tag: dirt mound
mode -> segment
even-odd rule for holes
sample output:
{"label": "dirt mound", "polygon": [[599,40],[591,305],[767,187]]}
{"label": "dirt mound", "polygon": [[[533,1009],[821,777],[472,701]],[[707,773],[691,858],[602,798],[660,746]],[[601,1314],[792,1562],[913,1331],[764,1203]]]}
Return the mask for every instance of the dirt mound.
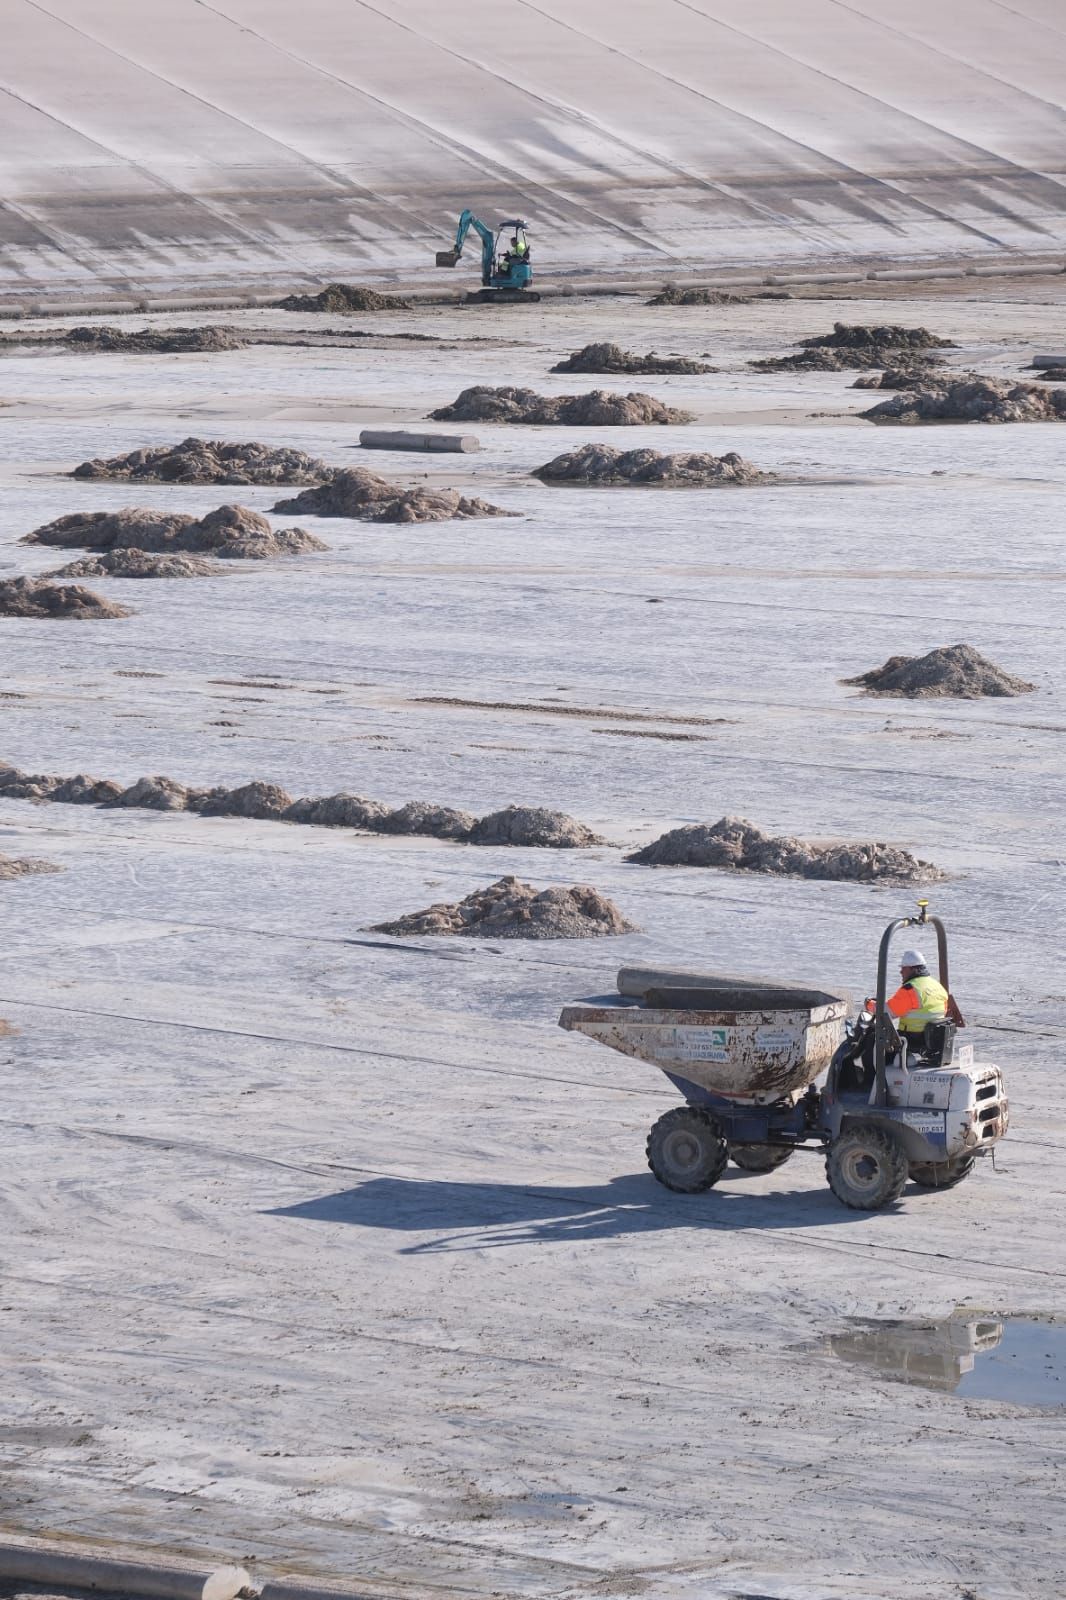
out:
{"label": "dirt mound", "polygon": [[427,835],[443,839],[469,840],[479,820],[471,813],[415,800],[389,813],[373,825],[382,832],[404,835]]}
{"label": "dirt mound", "polygon": [[923,350],[941,348],[954,348],[953,341],[941,338],[922,327],[909,328],[901,325],[852,325],[836,322],[832,334],[813,337],[797,341],[807,348],[858,348],[877,346],[898,350]]}
{"label": "dirt mound", "polygon": [[238,505],[225,505],[212,512],[181,534],[181,547],[190,550],[209,551],[224,559],[273,559],[281,556],[323,551],[330,548],[316,536],[300,528],[274,530],[265,516]]}
{"label": "dirt mound", "polygon": [[223,559],[266,559],[329,549],[316,535],[298,528],[274,530],[265,516],[239,505],[223,505],[200,519],[181,513],[172,513],[143,508],[128,508],[112,513],[77,513],[62,517],[31,532],[20,542],[69,548],[80,547],[103,552],[129,551],[144,559],[146,553],[161,553],[172,556],[182,552],[211,553]]}
{"label": "dirt mound", "polygon": [[505,877],[484,889],[475,891],[455,904],[437,904],[394,921],[374,926],[371,930],[399,937],[426,935],[451,935],[511,939],[569,939],[616,935],[636,931],[612,902],[587,885],[539,890],[513,877]]}
{"label": "dirt mound", "polygon": [[252,819],[278,820],[293,806],[293,797],[278,785],[260,781],[254,781],[231,790],[215,789],[196,807],[203,816],[238,817]]}
{"label": "dirt mound", "polygon": [[24,773],[13,767],[0,767],[0,795],[4,798],[91,804],[110,803],[121,791],[121,786],[109,780],[99,780],[80,774],[66,780],[56,776]]}
{"label": "dirt mound", "polygon": [[865,882],[883,880],[921,882],[943,876],[931,863],[920,861],[908,852],[883,843],[847,844],[819,848],[792,837],[770,837],[745,819],[725,816],[713,825],[689,824],[670,831],[625,859],[640,864],[725,868],[776,875]]}
{"label": "dirt mound", "polygon": [[1066,388],[1047,389],[1030,383],[972,375],[950,376],[929,373],[921,382],[861,413],[864,418],[880,423],[962,422],[1001,423],[1066,420]]}
{"label": "dirt mound", "polygon": [[164,776],[141,777],[110,801],[110,805],[120,808],[140,808],[164,811],[180,811],[188,808],[187,803],[190,792],[186,785]]}
{"label": "dirt mound", "polygon": [[964,642],[936,649],[923,656],[893,656],[880,667],[858,676],[841,680],[841,684],[863,688],[868,695],[919,698],[943,697],[973,699],[985,697],[1013,697],[1034,690],[1036,686],[1009,673],[978,653],[973,647]]}
{"label": "dirt mound", "polygon": [[544,808],[510,805],[477,821],[469,836],[469,842],[478,845],[497,845],[567,849],[581,848],[605,842],[584,824],[562,812]]}
{"label": "dirt mound", "polygon": [[233,329],[222,327],[177,328],[164,330],[146,329],[128,331],[109,326],[80,326],[68,331],[63,338],[65,342],[80,350],[132,353],[188,353],[226,351],[245,348],[248,342]]}
{"label": "dirt mound", "polygon": [[597,389],[585,395],[548,397],[525,388],[477,385],[464,390],[451,405],[432,411],[432,420],[497,422],[542,425],[628,426],[654,424],[679,424],[693,421],[692,413],[667,407],[653,397],[639,391],[623,395]]}
{"label": "dirt mound", "polygon": [[276,784],[257,780],[231,790],[225,787],[193,788],[163,775],[141,777],[129,786],[80,775],[70,779],[23,773],[14,768],[0,766],[0,797],[111,805],[119,807],[193,811],[205,816],[233,816],[329,827],[345,827],[399,835],[428,835],[446,840],[483,844],[568,849],[603,843],[589,828],[564,813],[543,808],[511,806],[480,819],[471,813],[429,802],[413,801],[394,809],[378,801],[343,792],[328,796],[294,798]]}
{"label": "dirt mound", "polygon": [[549,369],[557,373],[627,373],[650,374],[702,374],[715,372],[715,368],[700,362],[684,358],[659,357],[653,353],[643,356],[633,354],[612,343],[591,343]]}
{"label": "dirt mound", "polygon": [[661,292],[646,303],[650,306],[707,305],[719,306],[729,304],[743,303],[744,297],[737,296],[725,291],[702,288],[680,288],[675,285],[667,284]]}
{"label": "dirt mound", "polygon": [[60,585],[28,577],[21,577],[0,582],[0,616],[24,618],[73,619],[95,620],[126,617],[132,614],[128,608],[111,602],[80,585]]}
{"label": "dirt mound", "polygon": [[344,283],[332,283],[315,295],[291,295],[275,303],[278,309],[303,312],[324,312],[344,315],[359,312],[389,310],[413,310],[411,302],[403,298]]}
{"label": "dirt mound", "polygon": [[334,470],[302,451],[285,447],[271,447],[255,441],[233,444],[190,437],[177,445],[148,447],[109,459],[94,459],[81,464],[70,474],[76,478],[232,485],[299,485],[325,482]]}
{"label": "dirt mound", "polygon": [[384,478],[364,468],[339,470],[329,482],[277,503],[272,509],[276,513],[295,513],[387,523],[407,523],[515,515],[479,498],[468,498],[455,491],[422,489],[402,490]]}
{"label": "dirt mound", "polygon": [[196,525],[197,519],[190,515],[136,507],[112,513],[102,512],[68,514],[38,528],[23,537],[20,542],[68,549],[79,548],[101,551],[116,549],[134,549],[144,552],[160,551],[173,546],[184,530]]}
{"label": "dirt mound", "polygon": [[[57,864],[41,858],[14,858],[0,853],[0,881],[10,881],[24,876],[57,873],[62,870]],[[0,1030],[6,1031],[6,1025],[0,1023]]]}
{"label": "dirt mound", "polygon": [[389,814],[389,808],[382,803],[359,796],[342,792],[330,796],[296,799],[284,814],[284,820],[303,824],[332,827],[348,827],[375,831]]}
{"label": "dirt mound", "polygon": [[654,484],[677,487],[740,485],[773,480],[774,474],[763,472],[734,452],[719,457],[699,452],[663,454],[648,448],[622,452],[608,445],[589,444],[560,455],[531,474],[547,482],[572,482],[607,485],[626,484]]}
{"label": "dirt mound", "polygon": [[182,579],[223,574],[226,569],[203,557],[185,554],[149,553],[137,548],[121,548],[79,560],[45,575],[52,578],[110,577],[128,579]]}

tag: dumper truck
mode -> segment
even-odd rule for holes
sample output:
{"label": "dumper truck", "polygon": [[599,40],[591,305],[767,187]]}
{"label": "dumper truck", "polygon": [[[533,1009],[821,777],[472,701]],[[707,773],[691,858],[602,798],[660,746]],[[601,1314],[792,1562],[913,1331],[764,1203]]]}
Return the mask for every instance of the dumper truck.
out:
{"label": "dumper truck", "polygon": [[730,1160],[747,1171],[770,1172],[804,1147],[824,1150],[827,1182],[837,1199],[853,1210],[877,1210],[897,1202],[909,1181],[928,1189],[949,1189],[964,1180],[1008,1131],[1009,1107],[999,1066],[974,1060],[974,1046],[958,1044],[959,1013],[953,1003],[948,1018],[927,1025],[919,1038],[898,1033],[887,1005],[888,958],[893,934],[907,927],[930,927],[936,932],[940,983],[950,992],[946,928],[920,900],[918,915],[894,919],[881,937],[875,996],[850,1024],[847,996],[803,985],[756,978],[654,968],[624,968],[617,974],[617,992],[563,1007],[559,1025],[660,1068],[685,1101],[658,1118],[647,1139],[647,1162],[658,1181],[671,1190],[692,1194],[709,1189],[722,1177]]}

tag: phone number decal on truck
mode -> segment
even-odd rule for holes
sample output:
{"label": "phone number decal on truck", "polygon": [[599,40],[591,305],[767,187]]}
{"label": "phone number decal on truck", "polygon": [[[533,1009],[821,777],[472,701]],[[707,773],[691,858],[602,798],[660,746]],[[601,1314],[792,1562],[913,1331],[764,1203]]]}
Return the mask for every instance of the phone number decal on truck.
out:
{"label": "phone number decal on truck", "polygon": [[693,1027],[677,1027],[664,1034],[657,1042],[655,1055],[668,1060],[728,1062],[731,1037],[735,1030],[727,1027]]}

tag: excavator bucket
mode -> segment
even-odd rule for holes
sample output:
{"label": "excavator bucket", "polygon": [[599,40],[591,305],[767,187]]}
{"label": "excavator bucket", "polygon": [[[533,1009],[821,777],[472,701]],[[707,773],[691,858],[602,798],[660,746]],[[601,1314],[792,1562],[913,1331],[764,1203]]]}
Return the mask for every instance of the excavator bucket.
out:
{"label": "excavator bucket", "polygon": [[460,258],[459,252],[454,249],[446,251],[440,251],[436,253],[435,261],[438,268],[453,268],[457,265]]}

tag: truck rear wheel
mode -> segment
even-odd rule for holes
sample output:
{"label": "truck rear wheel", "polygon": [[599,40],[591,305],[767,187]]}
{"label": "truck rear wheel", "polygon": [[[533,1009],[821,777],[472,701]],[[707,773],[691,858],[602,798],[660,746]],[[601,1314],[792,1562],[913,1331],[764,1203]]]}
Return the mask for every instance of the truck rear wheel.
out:
{"label": "truck rear wheel", "polygon": [[899,1141],[889,1132],[877,1127],[860,1125],[845,1130],[830,1146],[826,1162],[826,1174],[830,1188],[842,1203],[852,1209],[873,1210],[882,1208],[898,1200],[908,1180],[908,1164],[905,1151]]}
{"label": "truck rear wheel", "polygon": [[716,1122],[710,1114],[696,1107],[676,1107],[663,1115],[651,1129],[646,1146],[648,1164],[656,1179],[667,1188],[677,1192],[694,1193],[707,1190],[717,1182],[728,1164],[729,1150]]}
{"label": "truck rear wheel", "polygon": [[970,1175],[976,1163],[976,1157],[968,1154],[938,1163],[912,1163],[909,1168],[909,1178],[920,1187],[944,1189],[956,1186]]}
{"label": "truck rear wheel", "polygon": [[792,1147],[767,1144],[750,1144],[746,1145],[729,1145],[729,1155],[734,1164],[743,1170],[754,1173],[763,1173],[771,1171],[783,1164],[794,1152]]}

